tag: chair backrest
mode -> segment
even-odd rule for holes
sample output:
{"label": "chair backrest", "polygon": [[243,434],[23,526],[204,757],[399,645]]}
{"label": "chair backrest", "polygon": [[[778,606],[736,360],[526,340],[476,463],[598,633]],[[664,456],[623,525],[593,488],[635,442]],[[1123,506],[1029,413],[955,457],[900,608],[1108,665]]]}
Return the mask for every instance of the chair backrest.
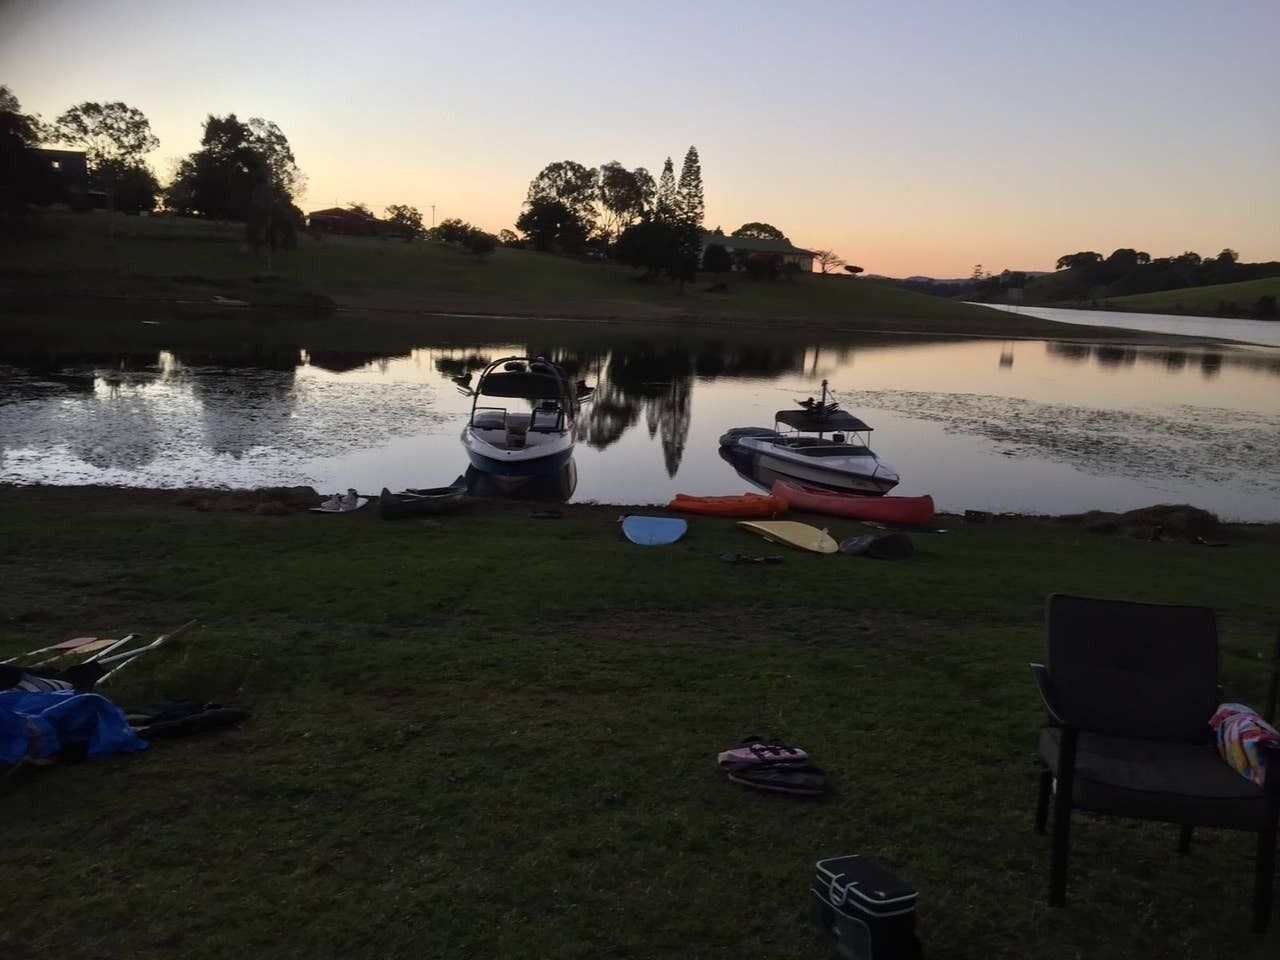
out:
{"label": "chair backrest", "polygon": [[1110,735],[1169,741],[1199,742],[1210,738],[1208,722],[1218,703],[1217,633],[1215,612],[1210,608],[1143,603],[1052,594],[1047,601],[1047,636],[1049,673],[1065,720],[1085,730]]}

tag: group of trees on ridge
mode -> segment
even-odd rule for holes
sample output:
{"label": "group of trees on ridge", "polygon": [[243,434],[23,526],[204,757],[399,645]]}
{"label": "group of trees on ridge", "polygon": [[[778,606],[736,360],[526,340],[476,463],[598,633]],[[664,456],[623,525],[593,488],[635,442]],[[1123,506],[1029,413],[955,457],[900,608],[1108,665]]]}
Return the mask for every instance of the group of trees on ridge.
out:
{"label": "group of trees on ridge", "polygon": [[[19,100],[6,86],[0,88],[0,212],[20,216],[29,204],[69,203],[75,209],[89,209],[95,191],[103,196],[108,209],[129,213],[151,212],[161,200],[167,212],[245,223],[247,239],[255,246],[291,246],[304,218],[295,201],[305,183],[286,136],[274,122],[257,117],[242,121],[234,114],[206,117],[200,148],[178,161],[169,183],[162,187],[144,157],[160,145],[142,111],[122,102],[88,101],[72,106],[51,123],[22,112]],[[87,182],[72,186],[37,151],[51,145],[84,152]]]}
{"label": "group of trees on ridge", "polygon": [[[671,157],[666,158],[656,181],[646,167],[629,168],[615,160],[595,168],[570,160],[549,163],[531,181],[524,205],[515,225],[519,233],[501,230],[498,241],[509,246],[528,246],[543,252],[611,258],[643,269],[644,280],[664,275],[683,283],[700,269],[716,273],[742,268],[753,275],[772,277],[784,272],[781,255],[753,255],[748,251],[729,252],[729,237],[790,241],[778,227],[758,221],[743,224],[721,243],[710,242],[703,248],[705,201],[700,158],[694,145],[686,153],[677,179]],[[852,275],[863,272],[827,249],[813,252],[823,274],[843,268]],[[719,227],[712,234],[726,237]]]}
{"label": "group of trees on ridge", "polygon": [[[1216,256],[1204,257],[1193,251],[1162,257],[1152,257],[1149,253],[1133,248],[1118,248],[1106,257],[1095,251],[1081,251],[1062,255],[1056,262],[1057,271],[1025,281],[1026,301],[1087,304],[1113,297],[1240,282],[1280,276],[1280,262],[1241,263],[1237,251],[1225,247]],[[1222,302],[1216,311],[1221,314],[1272,318],[1276,316],[1275,297],[1264,296],[1251,303]],[[1016,275],[986,278],[976,292],[982,299],[993,299],[1009,286],[1018,286]]]}
{"label": "group of trees on ridge", "polygon": [[[662,272],[683,283],[698,269],[705,206],[700,160],[697,149],[691,145],[686,154],[677,180],[672,159],[668,156],[656,181],[645,167],[628,168],[614,160],[596,169],[568,159],[548,164],[531,181],[522,211],[515,222],[525,244],[538,251],[571,254],[591,253],[601,257],[609,250],[617,260],[644,268],[646,276],[655,277]],[[517,244],[521,241],[505,231],[500,235],[505,242]]]}
{"label": "group of trees on ridge", "polygon": [[[0,214],[21,215],[28,206],[64,202],[79,210],[104,202],[108,208],[123,213],[164,212],[245,224],[246,238],[255,247],[292,247],[306,220],[297,203],[306,183],[285,133],[273,121],[255,116],[242,120],[235,114],[206,116],[199,148],[176,162],[170,179],[162,185],[145,158],[160,145],[142,111],[122,102],[87,101],[69,108],[52,123],[22,112],[19,100],[7,87],[0,86]],[[411,240],[425,237],[462,246],[481,257],[500,244],[573,255],[607,256],[641,268],[647,280],[664,275],[683,283],[701,269],[717,273],[737,268],[768,277],[783,272],[780,257],[731,255],[724,244],[702,244],[705,203],[700,159],[695,146],[687,150],[677,179],[672,159],[667,157],[656,180],[644,166],[629,169],[615,159],[597,168],[566,160],[548,164],[532,181],[514,230],[504,229],[496,236],[454,217],[428,229],[415,206],[390,204],[381,219],[361,202],[346,207],[376,223],[378,234]],[[50,145],[84,152],[87,181],[73,188],[38,151]],[[764,222],[745,223],[730,236],[787,241],[781,230]],[[827,249],[814,254],[823,274],[843,267],[852,274],[862,272]]]}
{"label": "group of trees on ridge", "polygon": [[[1081,251],[1062,255],[1056,262],[1056,271],[1039,274],[1007,270],[995,275],[976,265],[971,276],[963,280],[937,280],[925,277],[898,279],[877,277],[872,281],[935,296],[991,302],[1008,300],[1010,290],[1022,291],[1022,302],[1029,304],[1064,304],[1101,307],[1106,298],[1248,281],[1280,276],[1280,262],[1241,263],[1237,251],[1226,247],[1213,257],[1203,257],[1193,251],[1160,258],[1134,248],[1118,248],[1106,257],[1095,251]],[[1216,313],[1225,316],[1250,316],[1269,320],[1278,314],[1274,295],[1265,295],[1249,302],[1241,303],[1225,300],[1217,305]]]}

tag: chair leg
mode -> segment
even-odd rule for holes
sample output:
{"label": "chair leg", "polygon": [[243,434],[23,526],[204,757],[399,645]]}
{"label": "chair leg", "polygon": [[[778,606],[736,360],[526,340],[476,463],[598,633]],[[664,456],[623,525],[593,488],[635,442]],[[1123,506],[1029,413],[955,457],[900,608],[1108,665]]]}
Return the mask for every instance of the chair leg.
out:
{"label": "chair leg", "polygon": [[1046,767],[1040,772],[1035,822],[1035,832],[1042,835],[1046,832],[1046,825],[1051,794],[1053,777],[1052,772]]}
{"label": "chair leg", "polygon": [[1050,872],[1049,906],[1063,906],[1066,902],[1066,875],[1069,850],[1069,832],[1074,790],[1074,771],[1077,742],[1077,730],[1071,727],[1062,727],[1058,760],[1058,783],[1054,806],[1054,817]]}
{"label": "chair leg", "polygon": [[1273,896],[1273,883],[1275,868],[1275,853],[1277,838],[1277,829],[1273,826],[1259,833],[1255,880],[1253,927],[1255,933],[1261,934],[1266,932],[1268,925]]}
{"label": "chair leg", "polygon": [[1064,793],[1061,782],[1054,805],[1054,818],[1051,855],[1049,906],[1064,906],[1066,901],[1066,875],[1069,850],[1069,831],[1072,800],[1070,793]]}
{"label": "chair leg", "polygon": [[1190,825],[1182,825],[1181,828],[1178,849],[1179,854],[1189,854],[1193,832],[1193,827]]}

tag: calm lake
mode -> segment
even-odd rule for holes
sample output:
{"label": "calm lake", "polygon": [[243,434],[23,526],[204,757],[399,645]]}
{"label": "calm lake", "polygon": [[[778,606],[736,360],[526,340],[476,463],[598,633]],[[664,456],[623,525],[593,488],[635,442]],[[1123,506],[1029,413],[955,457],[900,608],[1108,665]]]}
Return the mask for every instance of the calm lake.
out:
{"label": "calm lake", "polygon": [[392,356],[288,350],[230,360],[173,350],[121,356],[0,356],[0,482],[174,487],[309,484],[324,492],[443,485],[467,469],[460,434],[471,403],[451,380],[499,356],[534,352],[555,358],[599,389],[583,409],[573,475],[542,496],[625,503],[663,503],[676,493],[725,494],[754,489],[719,453],[717,438],[728,426],[773,425],[773,413],[817,392],[824,377],[845,406],[875,427],[871,446],[903,476],[897,494],[933,493],[940,508],[1059,513],[1186,501],[1235,519],[1280,521],[1280,349],[1256,347],[1139,347],[1071,342],[863,338],[833,345],[733,343],[728,336],[674,345],[632,340],[594,348],[488,343],[479,331],[472,346],[420,347]]}

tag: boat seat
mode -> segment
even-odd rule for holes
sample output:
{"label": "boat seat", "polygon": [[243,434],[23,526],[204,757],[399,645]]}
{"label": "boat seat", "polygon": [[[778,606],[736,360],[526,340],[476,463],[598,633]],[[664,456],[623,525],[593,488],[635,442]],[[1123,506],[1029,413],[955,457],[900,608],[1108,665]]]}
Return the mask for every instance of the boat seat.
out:
{"label": "boat seat", "polygon": [[473,421],[473,427],[477,429],[492,430],[506,430],[506,423],[504,414],[497,411],[491,411],[489,412],[477,413]]}
{"label": "boat seat", "polygon": [[559,419],[558,410],[554,409],[548,410],[535,410],[531,416],[529,429],[538,432],[555,432]]}

